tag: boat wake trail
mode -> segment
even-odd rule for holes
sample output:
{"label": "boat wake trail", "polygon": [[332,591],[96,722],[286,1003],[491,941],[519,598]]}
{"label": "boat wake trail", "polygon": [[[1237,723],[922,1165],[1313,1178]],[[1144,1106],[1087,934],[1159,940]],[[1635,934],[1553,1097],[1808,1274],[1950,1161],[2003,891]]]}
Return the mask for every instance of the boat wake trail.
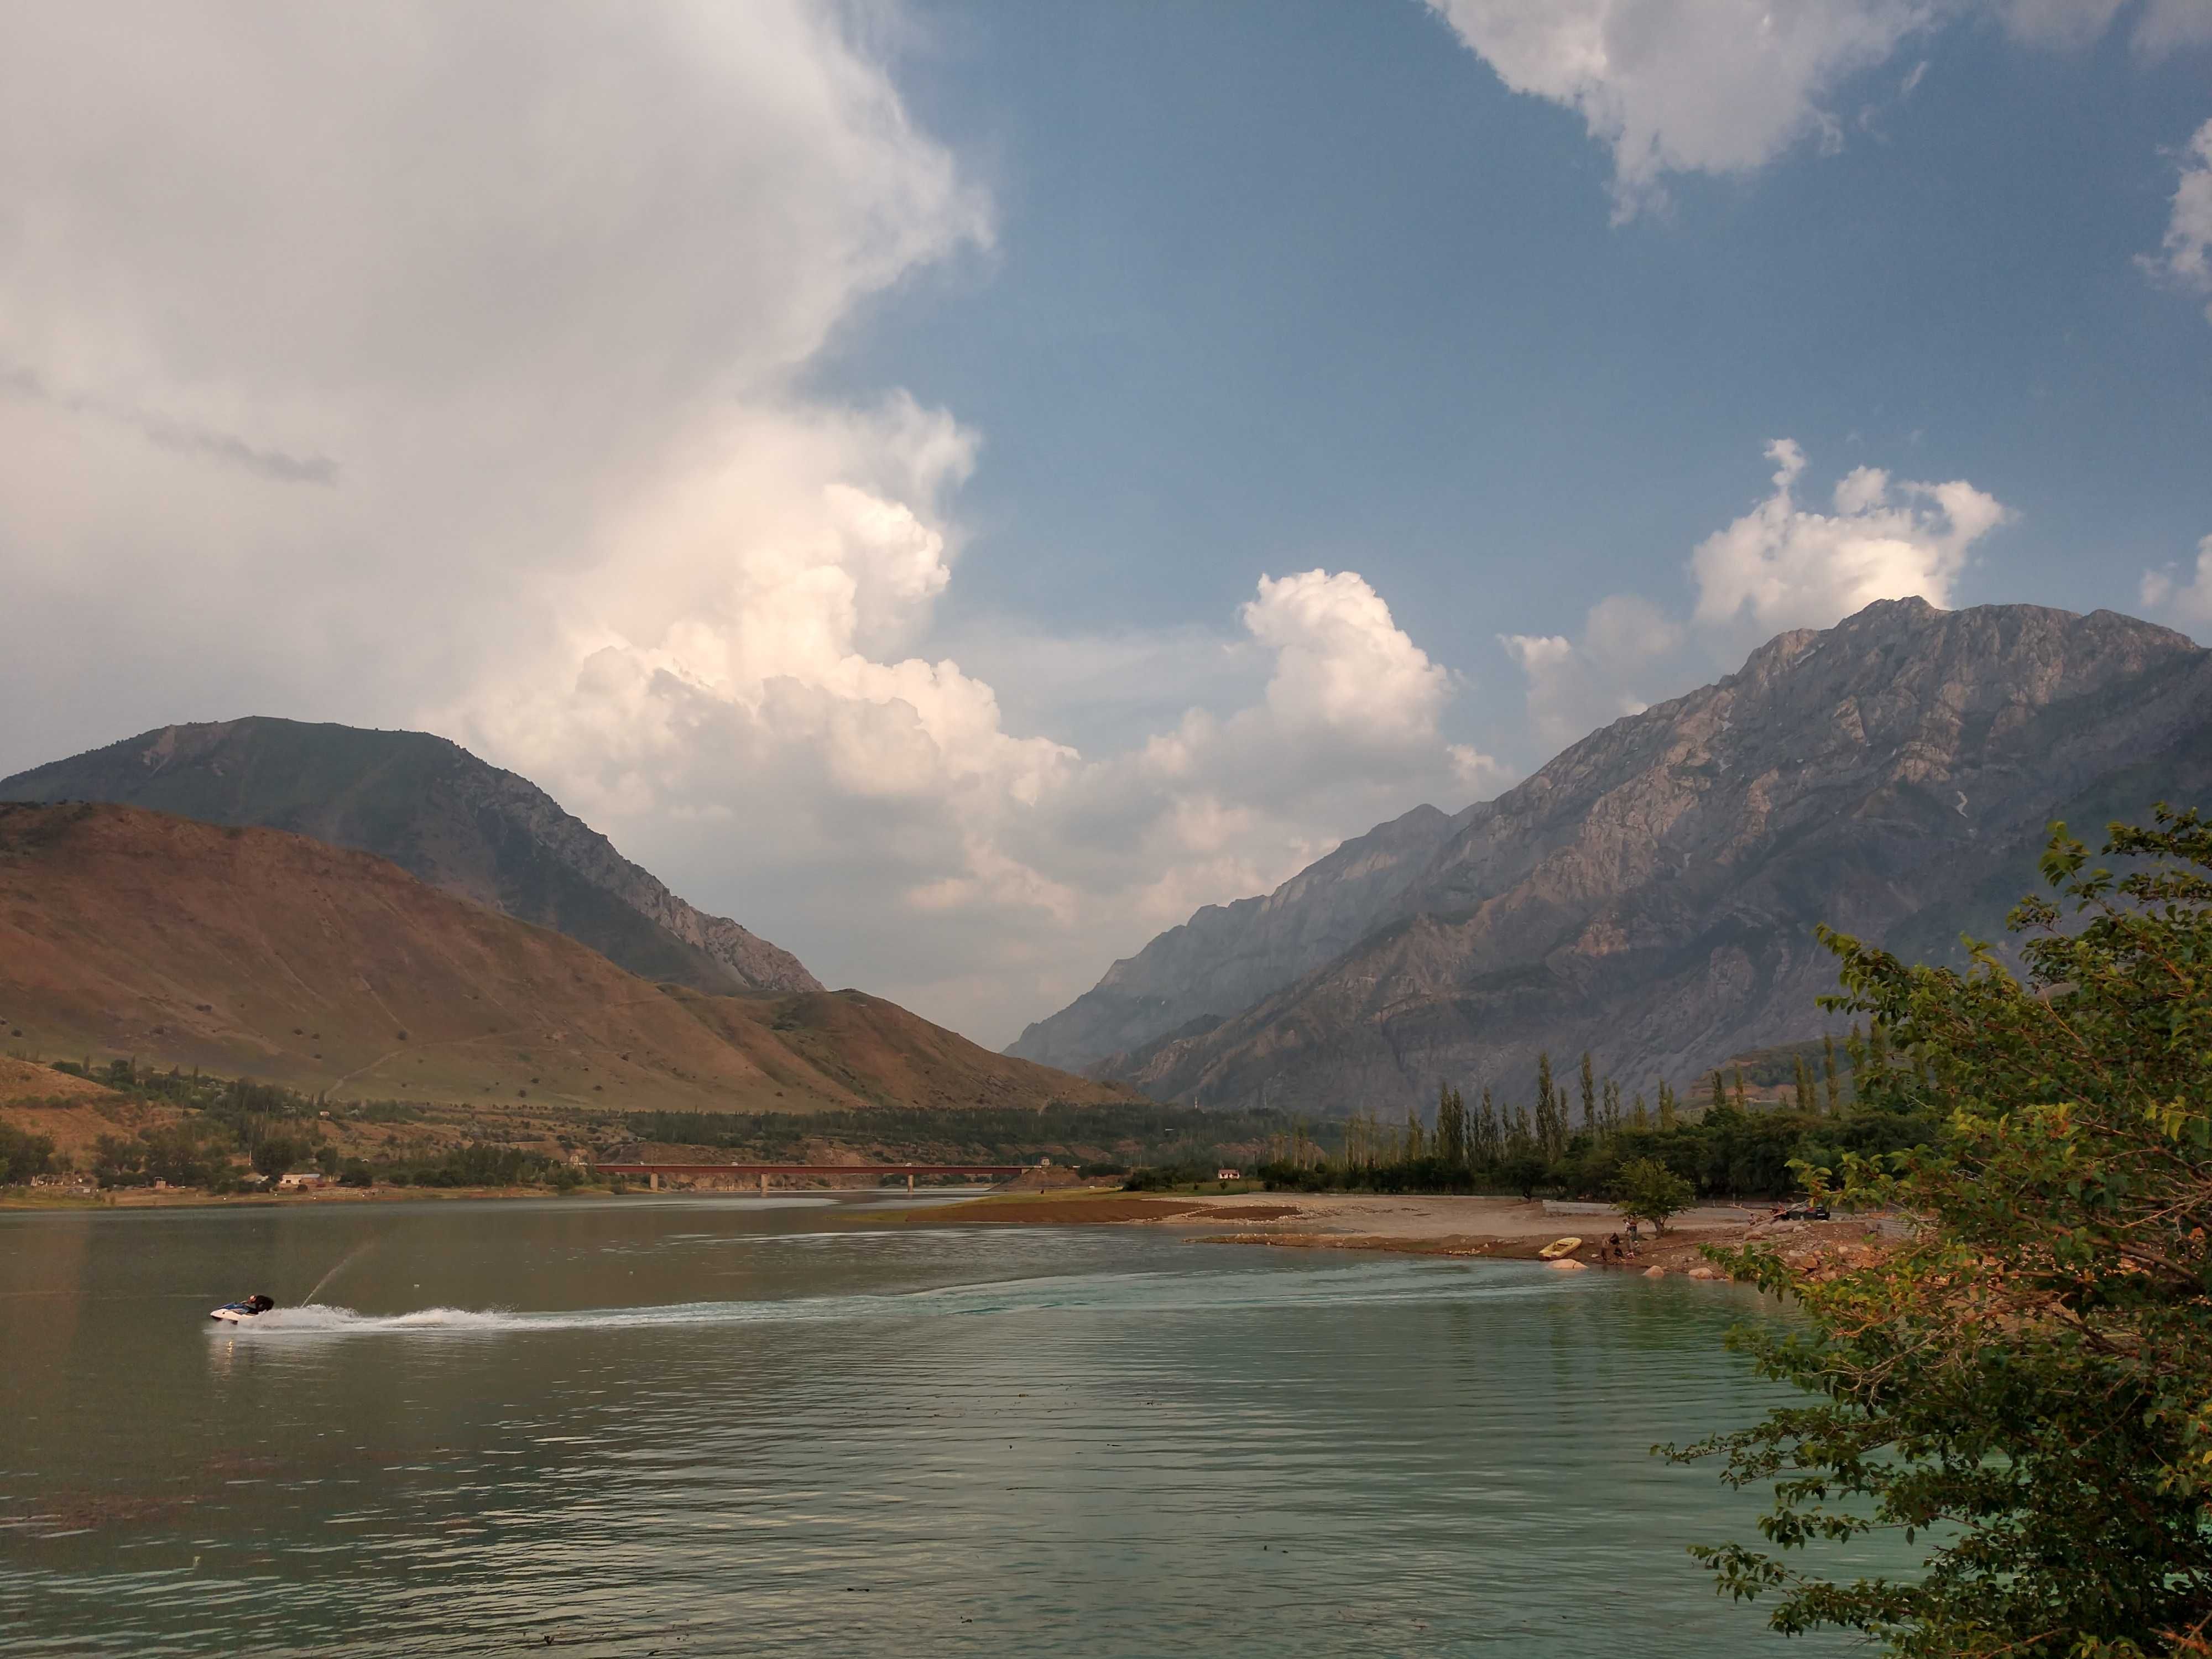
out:
{"label": "boat wake trail", "polygon": [[573,1331],[640,1331],[849,1320],[964,1317],[1065,1312],[1158,1314],[1310,1306],[1489,1300],[1575,1293],[1581,1285],[1556,1275],[1410,1263],[1378,1263],[1302,1272],[1127,1273],[1030,1277],[908,1291],[745,1301],[695,1302],[639,1307],[542,1311],[435,1307],[385,1316],[322,1304],[279,1308],[222,1334],[259,1340],[368,1337],[463,1337]]}

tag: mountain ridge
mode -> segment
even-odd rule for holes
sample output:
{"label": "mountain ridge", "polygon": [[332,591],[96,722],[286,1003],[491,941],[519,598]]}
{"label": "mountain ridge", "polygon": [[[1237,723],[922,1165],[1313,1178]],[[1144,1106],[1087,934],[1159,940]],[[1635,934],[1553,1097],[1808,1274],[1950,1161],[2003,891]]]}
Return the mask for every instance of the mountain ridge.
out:
{"label": "mountain ridge", "polygon": [[[1418,875],[1425,855],[1446,837],[1457,820],[1425,804],[1348,841],[1269,894],[1200,908],[1188,921],[1158,936],[1135,957],[1114,963],[1097,987],[1047,1020],[1032,1023],[1005,1053],[1050,1064],[1078,1066],[1157,1039],[1171,1027],[1158,1024],[1161,1010],[1172,1007],[1176,1027],[1206,1014],[1230,1015],[1357,941],[1362,904],[1379,903]],[[1169,988],[1194,977],[1201,978],[1205,987],[1197,1006],[1170,999]]]}
{"label": "mountain ridge", "polygon": [[[1394,1111],[1433,1095],[1437,1083],[1519,1088],[1542,1048],[1563,1057],[1586,1049],[1635,1087],[1663,1076],[1680,1085],[1744,1048],[1819,1035],[1818,993],[1833,988],[1832,965],[1810,937],[1815,921],[1940,957],[1962,928],[1992,933],[2010,902],[2029,888],[2048,817],[2142,812],[2157,796],[2212,787],[2212,658],[2179,634],[2106,611],[2084,617],[2031,605],[1948,611],[1909,600],[1880,602],[1827,630],[1791,630],[1754,649],[1737,672],[1590,733],[1513,789],[1458,814],[1420,872],[1365,912],[1360,941],[1228,1014],[1156,988],[1148,1039],[1087,1066],[1164,1097],[1210,1104],[1270,1103],[1328,1116],[1367,1103]],[[1177,1016],[1212,1021],[1185,1036],[1169,1036]],[[1270,896],[1288,895],[1326,860]]]}
{"label": "mountain ridge", "polygon": [[226,721],[167,726],[0,780],[0,800],[95,800],[140,806],[220,824],[276,828],[387,859],[432,885],[517,918],[564,932],[636,974],[710,993],[822,991],[822,984],[794,957],[733,921],[693,908],[534,784],[437,735],[254,716]]}
{"label": "mountain ridge", "polygon": [[1129,1103],[1134,1091],[997,1055],[885,1001],[853,991],[720,996],[634,976],[579,941],[434,888],[389,861],[285,830],[224,825],[109,803],[0,804],[0,1021],[12,1048],[72,1059],[94,1055],[247,1076],[338,1098],[394,1098],[444,1104],[546,1104],[621,1110],[777,1111]]}

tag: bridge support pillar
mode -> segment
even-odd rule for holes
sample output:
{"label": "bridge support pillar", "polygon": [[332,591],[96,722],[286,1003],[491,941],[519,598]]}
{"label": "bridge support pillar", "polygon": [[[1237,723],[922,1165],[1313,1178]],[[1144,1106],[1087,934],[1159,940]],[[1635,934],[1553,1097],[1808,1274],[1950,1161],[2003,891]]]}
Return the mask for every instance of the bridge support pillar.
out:
{"label": "bridge support pillar", "polygon": [[655,1191],[660,1190],[660,1179],[657,1171],[648,1174],[649,1190]]}
{"label": "bridge support pillar", "polygon": [[765,1172],[762,1172],[759,1176],[759,1192],[762,1196],[767,1195],[768,1190],[768,1176]]}
{"label": "bridge support pillar", "polygon": [[915,1190],[915,1177],[912,1172],[908,1172],[906,1178],[908,1190],[911,1193]]}

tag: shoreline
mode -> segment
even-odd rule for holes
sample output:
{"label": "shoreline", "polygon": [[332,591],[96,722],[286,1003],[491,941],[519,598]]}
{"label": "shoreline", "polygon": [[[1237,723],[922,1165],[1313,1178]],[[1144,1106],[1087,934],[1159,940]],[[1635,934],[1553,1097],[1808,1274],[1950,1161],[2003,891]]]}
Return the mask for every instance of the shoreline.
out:
{"label": "shoreline", "polygon": [[[1020,1226],[1147,1225],[1187,1233],[1187,1242],[1522,1261],[1547,1261],[1565,1271],[1603,1267],[1650,1276],[1727,1277],[1705,1260],[1703,1248],[1789,1239],[1823,1259],[1855,1260],[1879,1249],[1887,1231],[1881,1218],[1863,1217],[1823,1222],[1773,1221],[1770,1212],[1734,1206],[1697,1206],[1674,1218],[1662,1235],[1646,1234],[1636,1255],[1618,1262],[1598,1261],[1601,1245],[1627,1224],[1617,1212],[1548,1214],[1543,1201],[1464,1194],[1266,1194],[1175,1196],[1095,1192],[995,1196],[896,1217],[906,1224]],[[1562,1252],[1555,1247],[1571,1237],[1578,1242]]]}
{"label": "shoreline", "polygon": [[324,1203],[358,1204],[428,1199],[444,1200],[625,1196],[600,1190],[578,1189],[565,1195],[550,1188],[333,1188],[278,1193],[222,1194],[189,1188],[154,1192],[143,1188],[118,1188],[86,1194],[62,1188],[52,1197],[0,1194],[0,1212],[89,1212],[112,1210],[222,1207],[273,1207]]}
{"label": "shoreline", "polygon": [[[1665,1234],[1645,1236],[1635,1256],[1601,1261],[1600,1245],[1626,1226],[1617,1212],[1547,1213],[1546,1202],[1487,1195],[1234,1192],[1182,1194],[1130,1194],[1117,1188],[1073,1187],[994,1193],[870,1212],[870,1224],[925,1227],[1153,1226],[1170,1231],[1188,1243],[1544,1263],[1564,1272],[1601,1268],[1650,1276],[1727,1279],[1703,1255],[1706,1247],[1790,1241],[1796,1265],[1821,1269],[1871,1261],[1895,1235],[1894,1218],[1865,1215],[1824,1222],[1773,1221],[1768,1210],[1700,1205],[1675,1217]],[[358,1205],[528,1199],[600,1201],[667,1197],[670,1193],[531,1187],[378,1187],[236,1194],[130,1188],[101,1193],[16,1191],[0,1196],[0,1213],[78,1213],[216,1207],[264,1208],[321,1204]],[[890,1196],[897,1188],[772,1188],[773,1197]],[[749,1190],[712,1194],[741,1199],[758,1196]]]}
{"label": "shoreline", "polygon": [[[92,1212],[112,1210],[223,1207],[272,1207],[302,1205],[382,1203],[426,1200],[558,1199],[569,1201],[717,1197],[754,1200],[763,1195],[754,1189],[671,1188],[655,1190],[635,1185],[620,1193],[587,1184],[563,1191],[550,1186],[455,1187],[379,1185],[370,1188],[331,1186],[270,1193],[215,1194],[202,1188],[182,1188],[155,1191],[143,1188],[121,1188],[88,1193],[71,1188],[0,1188],[0,1212]],[[837,1196],[842,1194],[919,1196],[893,1187],[770,1186],[765,1195],[773,1198]]]}

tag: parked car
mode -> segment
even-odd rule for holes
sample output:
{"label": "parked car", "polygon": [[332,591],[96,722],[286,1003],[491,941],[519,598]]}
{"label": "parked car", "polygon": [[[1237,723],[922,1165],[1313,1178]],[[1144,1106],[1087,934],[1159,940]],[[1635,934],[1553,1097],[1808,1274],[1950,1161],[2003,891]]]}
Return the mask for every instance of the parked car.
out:
{"label": "parked car", "polygon": [[1802,1204],[1785,1208],[1782,1212],[1781,1218],[1798,1220],[1815,1220],[1825,1221],[1830,1219],[1830,1209],[1825,1205]]}

